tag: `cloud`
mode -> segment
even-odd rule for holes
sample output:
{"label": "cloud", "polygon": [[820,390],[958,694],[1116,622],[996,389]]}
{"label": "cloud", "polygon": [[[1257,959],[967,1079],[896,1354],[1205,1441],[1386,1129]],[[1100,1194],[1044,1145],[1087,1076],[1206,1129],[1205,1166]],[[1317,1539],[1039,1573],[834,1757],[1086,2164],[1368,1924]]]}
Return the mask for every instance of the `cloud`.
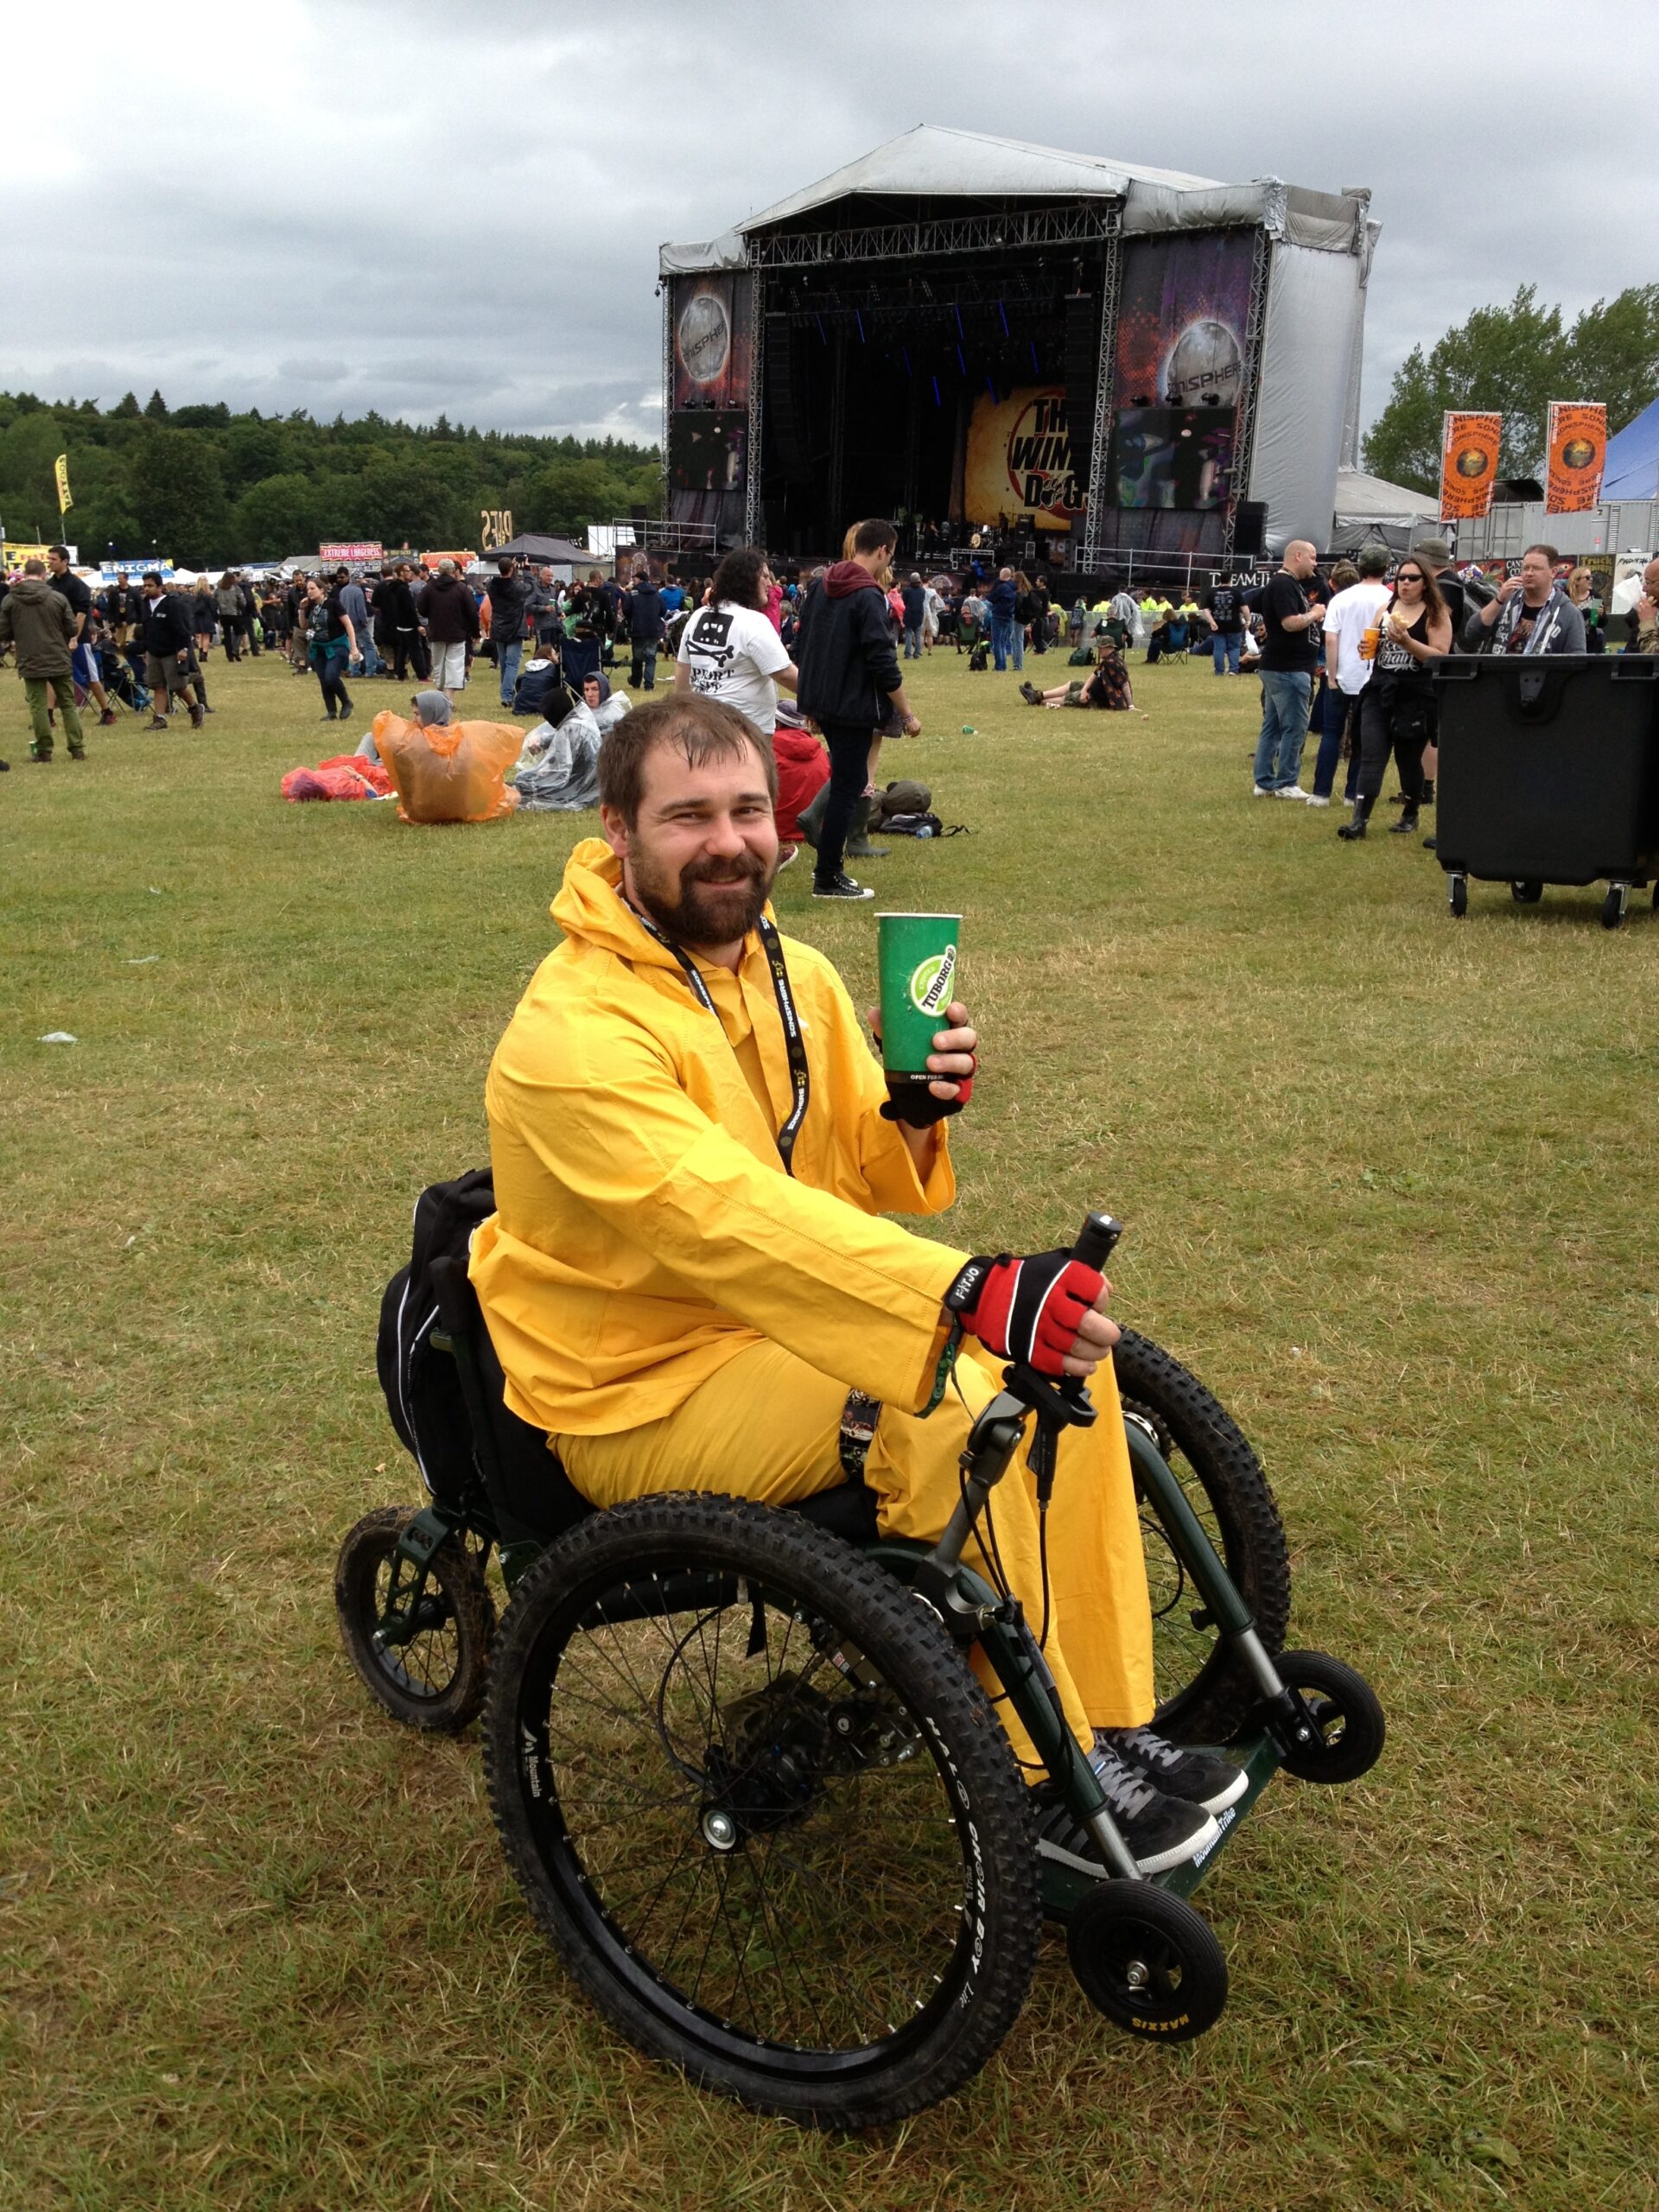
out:
{"label": "cloud", "polygon": [[830,20],[778,10],[773,0],[723,0],[715,29],[652,0],[614,21],[588,10],[560,29],[539,0],[459,11],[438,0],[290,0],[278,36],[257,11],[220,11],[183,99],[173,41],[132,36],[130,10],[80,0],[70,43],[50,10],[10,13],[0,108],[10,183],[0,385],[111,402],[127,390],[282,411],[438,415],[497,429],[654,436],[660,340],[655,251],[664,238],[706,238],[924,119],[1234,180],[1274,175],[1321,188],[1369,183],[1384,232],[1370,290],[1365,404],[1374,414],[1408,348],[1529,281],[1572,311],[1652,275],[1651,207],[1659,202],[1659,136],[1650,126],[1659,10],[1624,5],[1595,19],[1611,66],[1580,72],[1549,67],[1524,13],[1491,22],[1440,5],[1268,1],[1179,28],[1118,0],[1040,23],[998,0],[896,10],[885,0],[846,0]]}

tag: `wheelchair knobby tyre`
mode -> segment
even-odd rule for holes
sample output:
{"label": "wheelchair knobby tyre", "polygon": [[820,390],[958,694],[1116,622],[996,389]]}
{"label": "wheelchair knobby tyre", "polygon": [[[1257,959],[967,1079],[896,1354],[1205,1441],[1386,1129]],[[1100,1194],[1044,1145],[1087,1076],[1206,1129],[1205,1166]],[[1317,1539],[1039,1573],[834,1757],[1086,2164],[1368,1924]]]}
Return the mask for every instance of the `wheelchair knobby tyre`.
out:
{"label": "wheelchair knobby tyre", "polygon": [[[1281,1649],[1288,1624],[1290,1592],[1289,1553],[1276,1503],[1256,1454],[1231,1417],[1198,1379],[1150,1340],[1126,1328],[1114,1352],[1114,1366],[1125,1416],[1146,1422],[1253,1615],[1262,1643],[1270,1654]],[[1142,1500],[1142,1529],[1154,1623],[1155,1726],[1166,1737],[1190,1743],[1223,1743],[1234,1733],[1259,1695],[1249,1676],[1225,1645],[1160,1524]]]}
{"label": "wheelchair knobby tyre", "polygon": [[417,1509],[392,1505],[372,1512],[358,1522],[343,1540],[336,1562],[334,1593],[340,1637],[354,1669],[372,1695],[396,1719],[423,1731],[454,1733],[466,1726],[481,1711],[486,1692],[491,1645],[495,1626],[494,1607],[479,1559],[453,1535],[433,1552],[418,1609],[416,1631],[404,1644],[380,1648],[376,1643],[399,1535]]}
{"label": "wheelchair knobby tyre", "polygon": [[680,1493],[608,1510],[557,1540],[517,1585],[494,1649],[483,1745],[492,1806],[509,1862],[537,1922],[600,2010],[640,2049],[756,2108],[826,2126],[861,2127],[899,2120],[957,2090],[988,2061],[1020,2012],[1037,1956],[1041,1913],[1026,1789],[989,1702],[933,1614],[887,1573],[796,1516],[734,1499]]}

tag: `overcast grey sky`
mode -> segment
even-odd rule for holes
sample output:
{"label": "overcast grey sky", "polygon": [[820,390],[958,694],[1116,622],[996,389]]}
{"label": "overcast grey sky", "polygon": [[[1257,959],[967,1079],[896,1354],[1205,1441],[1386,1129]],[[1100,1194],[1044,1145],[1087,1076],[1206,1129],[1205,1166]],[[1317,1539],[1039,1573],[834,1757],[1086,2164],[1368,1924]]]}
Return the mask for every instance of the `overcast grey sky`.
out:
{"label": "overcast grey sky", "polygon": [[75,0],[6,9],[0,129],[9,182],[0,227],[0,388],[108,402],[159,385],[168,401],[460,419],[490,427],[655,437],[659,378],[655,249],[664,238],[706,238],[919,122],[944,124],[1232,181],[1272,175],[1320,189],[1368,183],[1384,232],[1370,289],[1365,404],[1369,420],[1408,347],[1528,281],[1571,309],[1659,275],[1659,4],[1455,6],[1253,0],[1249,7],[914,0],[572,7],[546,0],[302,0],[160,12]]}

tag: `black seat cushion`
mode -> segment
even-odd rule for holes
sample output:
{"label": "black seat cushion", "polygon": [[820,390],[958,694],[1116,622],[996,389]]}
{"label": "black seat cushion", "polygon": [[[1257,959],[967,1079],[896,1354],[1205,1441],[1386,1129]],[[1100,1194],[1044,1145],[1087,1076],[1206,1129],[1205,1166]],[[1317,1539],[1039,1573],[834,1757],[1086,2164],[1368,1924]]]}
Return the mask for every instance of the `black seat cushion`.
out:
{"label": "black seat cushion", "polygon": [[876,1495],[861,1480],[847,1482],[793,1503],[789,1508],[826,1531],[855,1544],[873,1543],[878,1535]]}

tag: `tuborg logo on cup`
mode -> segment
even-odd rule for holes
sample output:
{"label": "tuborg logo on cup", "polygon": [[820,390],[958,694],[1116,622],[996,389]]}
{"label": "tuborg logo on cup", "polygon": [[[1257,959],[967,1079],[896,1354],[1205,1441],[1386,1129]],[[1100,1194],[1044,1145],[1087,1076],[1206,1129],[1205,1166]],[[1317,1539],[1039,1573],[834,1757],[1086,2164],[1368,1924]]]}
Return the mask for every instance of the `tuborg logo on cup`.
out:
{"label": "tuborg logo on cup", "polygon": [[957,957],[957,948],[952,944],[920,963],[912,972],[909,985],[910,998],[918,1012],[930,1016],[938,1015],[950,1001],[950,989]]}

